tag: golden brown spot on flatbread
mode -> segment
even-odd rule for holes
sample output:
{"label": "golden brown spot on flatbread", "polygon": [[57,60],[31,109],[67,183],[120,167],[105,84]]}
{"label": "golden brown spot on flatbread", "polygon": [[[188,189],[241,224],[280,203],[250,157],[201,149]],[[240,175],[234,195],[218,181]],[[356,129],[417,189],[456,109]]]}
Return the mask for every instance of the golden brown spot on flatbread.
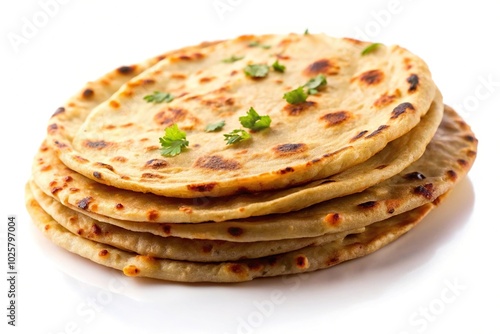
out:
{"label": "golden brown spot on flatbread", "polygon": [[202,184],[188,185],[187,188],[189,191],[198,192],[209,192],[218,184],[215,182],[210,182],[212,183]]}
{"label": "golden brown spot on flatbread", "polygon": [[117,203],[115,206],[116,209],[120,210],[124,208],[124,205],[120,203]]}
{"label": "golden brown spot on flatbread", "polygon": [[49,230],[51,226],[48,224],[47,223],[44,227],[44,230],[47,231]]}
{"label": "golden brown spot on flatbread", "polygon": [[316,106],[317,104],[316,102],[312,101],[307,101],[297,104],[288,104],[282,109],[290,116],[296,116],[308,109]]}
{"label": "golden brown spot on flatbread", "polygon": [[90,161],[78,155],[74,155],[73,154],[72,159],[80,163],[87,163]]}
{"label": "golden brown spot on flatbread", "polygon": [[94,91],[90,88],[85,89],[82,93],[82,97],[86,99],[89,99],[93,97],[94,95]]}
{"label": "golden brown spot on flatbread", "polygon": [[344,40],[351,43],[357,45],[361,45],[365,43],[357,39],[345,37],[342,39]]}
{"label": "golden brown spot on flatbread", "polygon": [[94,166],[98,167],[105,168],[111,171],[114,171],[113,165],[112,167],[111,165],[100,162],[96,162],[95,164],[94,162]]}
{"label": "golden brown spot on flatbread", "polygon": [[123,268],[123,273],[127,276],[136,276],[140,273],[140,269],[138,268],[134,265],[129,265]]}
{"label": "golden brown spot on flatbread", "polygon": [[147,220],[149,221],[153,221],[157,220],[159,216],[159,212],[156,210],[149,210],[147,213]]}
{"label": "golden brown spot on flatbread", "polygon": [[216,78],[214,77],[204,77],[199,79],[199,83],[202,84],[210,82],[214,80]]}
{"label": "golden brown spot on flatbread", "polygon": [[238,237],[242,235],[244,231],[243,230],[242,228],[238,227],[229,227],[227,230],[230,235],[236,237]]}
{"label": "golden brown spot on flatbread", "polygon": [[54,187],[52,188],[51,189],[51,193],[54,195],[58,193],[60,191],[64,189],[60,187]]}
{"label": "golden brown spot on flatbread", "polygon": [[423,180],[427,177],[425,175],[417,171],[413,172],[411,172],[404,175],[403,177],[408,180]]}
{"label": "golden brown spot on flatbread", "polygon": [[281,144],[274,147],[272,149],[277,155],[282,157],[287,156],[289,156],[307,151],[308,149],[307,145],[303,143],[289,143],[285,144]]}
{"label": "golden brown spot on flatbread", "polygon": [[167,110],[163,110],[157,113],[154,117],[154,121],[159,125],[166,126],[170,126],[175,123],[182,121],[185,119],[188,112],[187,110],[180,108],[168,108]]}
{"label": "golden brown spot on flatbread", "polygon": [[283,175],[284,174],[290,173],[295,171],[296,170],[292,167],[286,167],[286,168],[279,170],[278,173]]}
{"label": "golden brown spot on flatbread", "polygon": [[141,178],[148,179],[164,179],[164,176],[158,174],[150,173],[143,173],[141,176]]}
{"label": "golden brown spot on flatbread", "polygon": [[362,137],[367,133],[368,133],[368,130],[364,130],[360,132],[357,135],[350,139],[350,142],[352,142]]}
{"label": "golden brown spot on flatbread", "polygon": [[414,193],[420,195],[429,200],[431,200],[434,194],[434,188],[432,183],[426,183],[428,184],[418,186],[414,188]]}
{"label": "golden brown spot on flatbread", "polygon": [[115,100],[111,100],[109,103],[109,106],[115,109],[118,109],[120,107],[120,103],[119,102]]}
{"label": "golden brown spot on flatbread", "polygon": [[171,73],[171,78],[174,79],[183,80],[181,79],[185,79],[188,77],[184,74],[180,73],[173,73],[172,75]]}
{"label": "golden brown spot on flatbread", "polygon": [[119,162],[123,163],[128,161],[128,159],[122,156],[116,156],[112,158],[111,161],[115,162]]}
{"label": "golden brown spot on flatbread", "polygon": [[102,230],[101,229],[97,224],[93,224],[91,227],[91,233],[97,236],[102,234]]}
{"label": "golden brown spot on flatbread", "polygon": [[51,117],[54,117],[65,112],[65,108],[63,107],[59,107],[59,109],[58,107],[54,113],[53,113]]}
{"label": "golden brown spot on flatbread", "polygon": [[83,210],[87,210],[89,205],[93,200],[93,198],[89,196],[90,197],[86,197],[78,201],[76,204],[78,207],[79,208]]}
{"label": "golden brown spot on flatbread", "polygon": [[100,150],[105,148],[111,145],[111,143],[101,140],[95,141],[87,140],[84,142],[84,146],[91,149],[95,149]]}
{"label": "golden brown spot on flatbread", "polygon": [[338,263],[339,263],[340,259],[338,256],[335,256],[331,258],[326,262],[327,267],[328,266],[332,266]]}
{"label": "golden brown spot on flatbread", "polygon": [[182,205],[182,206],[179,207],[179,211],[183,212],[187,214],[191,214],[193,211],[193,209],[191,207]]}
{"label": "golden brown spot on flatbread", "polygon": [[386,125],[381,125],[380,127],[375,130],[367,136],[366,135],[365,139],[374,137],[375,136],[382,132],[382,131],[390,126]]}
{"label": "golden brown spot on flatbread", "polygon": [[466,160],[462,159],[458,159],[457,162],[460,166],[465,167],[469,166],[468,165],[468,162]]}
{"label": "golden brown spot on flatbread", "polygon": [[366,209],[373,208],[378,205],[377,201],[369,201],[365,202],[358,204],[358,208],[359,207],[363,209]]}
{"label": "golden brown spot on flatbread", "polygon": [[102,249],[104,250],[99,251],[98,255],[101,257],[106,257],[109,253],[106,249]]}
{"label": "golden brown spot on flatbread", "polygon": [[334,63],[333,60],[327,59],[321,59],[314,62],[307,66],[305,70],[303,72],[304,75],[309,76],[314,76],[320,74],[333,75],[338,74],[340,67]]}
{"label": "golden brown spot on flatbread", "polygon": [[47,127],[47,133],[52,134],[54,134],[58,129],[58,125],[55,123],[51,124]]}
{"label": "golden brown spot on flatbread", "polygon": [[403,59],[403,62],[405,66],[405,69],[408,70],[412,68],[412,63],[411,65],[412,60],[409,58],[407,57]]}
{"label": "golden brown spot on flatbread", "polygon": [[411,93],[415,92],[417,90],[419,82],[419,77],[415,74],[411,74],[406,80],[409,84],[408,92]]}
{"label": "golden brown spot on flatbread", "polygon": [[220,96],[215,98],[209,99],[205,99],[201,100],[201,104],[205,105],[212,108],[218,108],[230,106],[234,106],[235,102],[234,98],[230,97],[222,96]]}
{"label": "golden brown spot on flatbread", "polygon": [[307,258],[308,257],[302,256],[304,255],[300,255],[296,257],[295,262],[298,268],[305,269],[309,267],[309,262]]}
{"label": "golden brown spot on flatbread", "polygon": [[230,264],[228,269],[233,273],[238,275],[241,276],[245,276],[244,274],[246,273],[245,269],[242,265],[238,264]]}
{"label": "golden brown spot on flatbread", "polygon": [[62,149],[64,149],[68,147],[68,145],[64,143],[60,142],[56,140],[55,142],[54,140],[54,144],[55,144],[57,148]]}
{"label": "golden brown spot on flatbread", "polygon": [[169,164],[166,160],[162,159],[152,159],[147,161],[144,167],[147,168],[154,169],[156,170],[165,168],[169,166]]}
{"label": "golden brown spot on flatbread", "polygon": [[395,101],[395,99],[398,97],[395,95],[388,95],[387,92],[383,94],[374,102],[374,104],[373,105],[378,108],[388,105]]}
{"label": "golden brown spot on flatbread", "polygon": [[204,168],[214,170],[234,170],[242,168],[238,161],[230,159],[224,159],[223,157],[216,155],[212,156],[207,156],[198,158],[195,163],[194,167]]}
{"label": "golden brown spot on flatbread", "polygon": [[370,70],[363,73],[358,77],[360,82],[367,85],[376,85],[383,81],[384,77],[384,73],[380,70],[376,69],[374,70]]}
{"label": "golden brown spot on flatbread", "polygon": [[468,150],[466,154],[467,154],[468,157],[472,158],[476,156],[477,154],[477,152],[473,150]]}
{"label": "golden brown spot on flatbread", "polygon": [[100,179],[102,178],[102,174],[100,172],[96,171],[95,172],[94,170],[93,175],[96,179]]}
{"label": "golden brown spot on flatbread", "polygon": [[203,245],[202,248],[202,252],[205,253],[210,253],[212,251],[213,247],[213,246],[209,244],[207,245]]}
{"label": "golden brown spot on flatbread", "polygon": [[167,236],[171,234],[171,226],[167,224],[164,224],[161,226],[163,231],[166,236],[167,234]]}
{"label": "golden brown spot on flatbread", "polygon": [[117,72],[121,74],[126,75],[133,73],[136,69],[136,65],[132,65],[130,66],[122,66],[116,69]]}
{"label": "golden brown spot on flatbread", "polygon": [[413,105],[412,104],[408,102],[404,102],[395,107],[391,114],[391,119],[395,119],[399,117],[400,115],[404,113],[408,110],[413,111],[415,111],[415,109]]}
{"label": "golden brown spot on flatbread", "polygon": [[446,173],[447,177],[453,181],[457,181],[456,180],[458,177],[457,173],[453,170],[448,170]]}
{"label": "golden brown spot on flatbread", "polygon": [[342,220],[342,219],[339,213],[329,213],[324,219],[324,221],[331,225],[336,226],[340,224]]}
{"label": "golden brown spot on flatbread", "polygon": [[388,214],[393,214],[397,208],[401,205],[401,200],[395,199],[389,199],[385,201],[384,200],[385,207],[386,205],[386,210]]}
{"label": "golden brown spot on flatbread", "polygon": [[199,52],[195,52],[191,54],[187,54],[175,55],[171,57],[170,56],[170,60],[173,62],[180,61],[191,61],[203,59],[205,56],[205,55]]}
{"label": "golden brown spot on flatbread", "polygon": [[51,165],[45,165],[41,167],[40,170],[41,171],[43,172],[48,171],[53,168],[52,167]]}
{"label": "golden brown spot on flatbread", "polygon": [[341,124],[351,118],[352,118],[352,114],[348,111],[337,111],[339,112],[328,113],[320,117],[320,119],[326,122],[326,126],[329,127]]}

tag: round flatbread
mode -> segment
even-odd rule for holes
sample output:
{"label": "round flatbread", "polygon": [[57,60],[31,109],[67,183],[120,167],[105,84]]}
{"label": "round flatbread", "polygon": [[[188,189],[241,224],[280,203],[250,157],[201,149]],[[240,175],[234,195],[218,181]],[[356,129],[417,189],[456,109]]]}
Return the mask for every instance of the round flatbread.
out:
{"label": "round flatbread", "polygon": [[341,239],[350,234],[363,233],[363,228],[337,233],[332,233],[317,237],[254,242],[235,242],[216,240],[189,239],[174,237],[162,237],[149,233],[132,231],[110,224],[98,221],[68,208],[46,195],[30,182],[31,187],[27,191],[38,203],[44,211],[63,227],[74,234],[84,238],[125,250],[131,251],[141,255],[145,255],[157,258],[163,258],[201,262],[228,261],[269,256],[297,250],[312,245],[319,245]]}
{"label": "round flatbread", "polygon": [[182,223],[195,223],[230,220],[299,210],[317,203],[358,192],[376,184],[398,173],[421,156],[439,126],[444,108],[439,94],[430,109],[415,128],[408,133],[390,143],[380,152],[368,160],[336,175],[300,186],[279,190],[214,198],[183,199],[140,193],[124,190],[101,184],[77,173],[60,162],[53,150],[44,142],[35,156],[32,170],[34,181],[46,194],[53,197],[65,205],[72,207],[80,207],[82,200],[88,204],[86,211],[121,220]]}
{"label": "round flatbread", "polygon": [[[209,222],[196,224],[133,222],[95,214],[90,200],[82,199],[81,205],[71,205],[71,208],[98,220],[122,227],[129,230],[152,233],[161,236],[176,236],[186,238],[223,240],[244,242],[320,236],[327,233],[336,233],[362,227],[434,201],[437,197],[449,191],[471,168],[476,156],[477,140],[468,125],[447,105],[442,122],[422,157],[395,176],[367,189],[362,192],[320,203],[302,210],[285,214],[279,214],[213,223]],[[66,187],[71,188],[71,182],[67,182]]]}
{"label": "round flatbread", "polygon": [[26,205],[35,225],[55,244],[69,251],[102,265],[122,271],[126,276],[141,277],[148,277],[164,280],[186,282],[242,282],[261,277],[268,277],[308,272],[333,266],[342,262],[367,255],[379,249],[400,237],[416,225],[432,208],[433,204],[427,204],[419,208],[368,226],[365,232],[349,236],[345,238],[318,246],[311,246],[295,251],[278,255],[248,260],[214,263],[206,263],[160,259],[121,250],[117,248],[80,237],[70,232],[60,225],[39,206],[38,202],[31,197],[29,191],[26,194]]}
{"label": "round flatbread", "polygon": [[[48,144],[56,150],[62,162],[72,169],[98,182],[124,189],[180,198],[233,195],[241,192],[279,189],[327,177],[367,160],[381,150],[391,141],[410,131],[428,110],[436,94],[436,89],[427,66],[420,58],[398,46],[388,47],[381,45],[373,52],[363,56],[361,51],[369,44],[348,39],[338,39],[323,35],[291,35],[246,36],[168,56],[124,85],[106,101],[90,111],[82,111],[87,117],[72,117],[59,113],[51,119],[48,132]],[[269,115],[272,120],[271,127],[260,131],[250,131],[251,139],[227,146],[223,135],[242,128],[240,117],[245,116],[252,106],[261,115]],[[175,124],[186,133],[190,145],[177,156],[162,157],[159,142],[165,128]],[[284,94],[307,84],[312,79],[316,81],[303,89],[311,93],[303,103],[283,99]],[[171,94],[174,98],[171,102],[149,103],[143,98],[157,91]],[[206,125],[222,120],[226,123],[221,132],[206,132]],[[81,99],[93,99],[100,87],[84,90]],[[272,64],[277,60],[287,67],[283,74],[274,70]],[[83,121],[77,132],[72,132],[79,120]],[[327,85],[321,85],[320,75],[324,76]]]}

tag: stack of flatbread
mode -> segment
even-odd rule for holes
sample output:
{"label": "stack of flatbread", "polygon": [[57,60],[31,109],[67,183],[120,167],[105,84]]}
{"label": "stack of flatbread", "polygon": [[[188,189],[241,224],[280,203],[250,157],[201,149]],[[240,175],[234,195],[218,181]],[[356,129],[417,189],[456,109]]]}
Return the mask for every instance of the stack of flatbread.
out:
{"label": "stack of flatbread", "polygon": [[36,226],[55,244],[99,264],[121,270],[125,275],[188,282],[239,282],[257,278],[314,271],[369,254],[395,240],[413,228],[469,171],[476,157],[477,140],[467,124],[444,101],[424,61],[404,48],[318,34],[242,36],[232,40],[205,43],[170,52],[136,65],[119,67],[87,85],[53,114],[48,123],[47,136],[34,157],[31,179],[26,186],[26,205]]}

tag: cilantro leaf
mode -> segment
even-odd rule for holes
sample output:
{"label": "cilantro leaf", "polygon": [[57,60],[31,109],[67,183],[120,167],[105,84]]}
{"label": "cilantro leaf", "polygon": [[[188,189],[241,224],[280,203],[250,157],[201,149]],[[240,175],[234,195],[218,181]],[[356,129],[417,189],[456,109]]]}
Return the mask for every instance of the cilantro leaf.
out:
{"label": "cilantro leaf", "polygon": [[326,86],[327,82],[326,77],[322,74],[320,74],[314,78],[311,79],[303,86],[308,89],[307,91],[309,95],[313,95],[318,93],[318,90],[322,87]]}
{"label": "cilantro leaf", "polygon": [[175,156],[181,153],[182,149],[189,145],[189,141],[186,140],[186,133],[182,131],[178,128],[177,124],[173,124],[172,126],[165,128],[165,132],[164,136],[159,138],[161,146],[161,154],[164,156]]}
{"label": "cilantro leaf", "polygon": [[270,127],[271,122],[271,118],[267,115],[261,116],[257,113],[253,107],[251,107],[247,113],[247,114],[248,115],[239,117],[239,120],[242,126],[249,129],[257,131]]}
{"label": "cilantro leaf", "polygon": [[286,66],[279,63],[279,60],[274,60],[276,61],[272,64],[273,69],[277,72],[284,73],[286,69]]}
{"label": "cilantro leaf", "polygon": [[247,140],[251,138],[250,134],[244,130],[240,129],[237,129],[227,134],[224,134],[225,140],[228,146],[229,145],[236,144],[236,143]]}
{"label": "cilantro leaf", "polygon": [[244,58],[244,56],[235,56],[233,55],[230,57],[222,60],[222,62],[227,63],[233,63],[240,60]]}
{"label": "cilantro leaf", "polygon": [[269,45],[264,45],[257,41],[253,41],[247,44],[249,45],[247,46],[252,47],[260,47],[264,49],[268,49],[272,47]]}
{"label": "cilantro leaf", "polygon": [[284,94],[283,98],[289,103],[292,104],[296,104],[300,103],[305,102],[308,96],[308,93],[304,90],[302,86],[301,86],[296,89],[288,92]]}
{"label": "cilantro leaf", "polygon": [[265,64],[254,64],[250,65],[247,65],[244,69],[245,74],[253,78],[261,78],[266,77],[269,71],[269,66]]}
{"label": "cilantro leaf", "polygon": [[221,120],[221,121],[214,123],[208,124],[205,129],[206,132],[215,132],[220,130],[224,127],[225,123],[225,120]]}
{"label": "cilantro leaf", "polygon": [[304,31],[304,35],[309,35],[310,34],[308,28]]}
{"label": "cilantro leaf", "polygon": [[170,93],[165,93],[157,91],[154,91],[154,93],[150,95],[146,95],[143,99],[147,101],[149,103],[156,103],[154,104],[165,102],[167,103],[172,101],[174,98],[172,94]]}
{"label": "cilantro leaf", "polygon": [[362,57],[363,56],[375,51],[378,47],[382,45],[381,43],[373,43],[365,48],[361,53]]}

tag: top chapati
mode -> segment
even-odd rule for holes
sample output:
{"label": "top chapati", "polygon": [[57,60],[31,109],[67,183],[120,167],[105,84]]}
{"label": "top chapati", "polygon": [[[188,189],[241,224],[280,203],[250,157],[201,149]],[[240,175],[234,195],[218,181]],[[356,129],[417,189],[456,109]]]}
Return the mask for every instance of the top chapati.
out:
{"label": "top chapati", "polygon": [[[385,147],[388,143],[411,130],[429,109],[436,92],[429,70],[422,60],[403,48],[381,46],[371,53],[362,57],[361,51],[369,44],[348,39],[339,39],[321,35],[291,35],[243,36],[233,40],[193,47],[169,55],[125,84],[105,102],[94,108],[92,104],[72,110],[72,117],[68,117],[63,109],[54,115],[49,124],[48,143],[66,166],[98,182],[120,188],[174,197],[224,196],[244,191],[257,191],[283,188],[332,175],[367,160]],[[261,115],[269,115],[272,119],[271,128],[252,134],[252,140],[227,146],[222,134],[241,128],[239,117],[245,115],[251,106]],[[164,128],[175,123],[186,132],[190,144],[187,150],[174,157],[164,157],[160,155],[158,138],[162,136]],[[324,74],[328,82],[326,88],[303,103],[295,105],[288,104],[283,98],[283,94],[304,84],[319,74]],[[271,72],[265,78],[256,80],[246,76],[242,68],[249,64],[271,64],[277,59],[287,67],[285,73]],[[171,103],[149,104],[142,98],[155,91],[168,92],[176,97]],[[223,119],[227,123],[221,133],[205,133],[206,125]],[[107,93],[86,88],[81,97],[90,101]],[[245,57],[232,63],[221,61],[232,56]],[[271,46],[264,49],[251,42]]]}

